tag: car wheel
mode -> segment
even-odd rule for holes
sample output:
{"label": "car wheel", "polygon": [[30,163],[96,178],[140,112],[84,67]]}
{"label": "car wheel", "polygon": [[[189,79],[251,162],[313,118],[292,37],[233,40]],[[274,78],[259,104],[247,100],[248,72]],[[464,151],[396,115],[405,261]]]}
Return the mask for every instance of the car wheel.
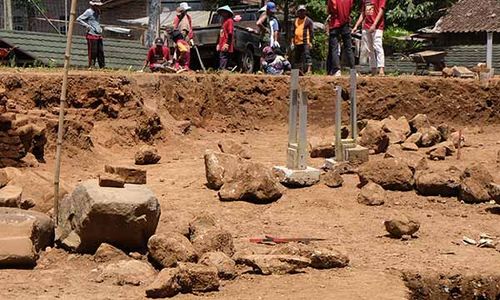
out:
{"label": "car wheel", "polygon": [[241,68],[244,73],[252,73],[256,70],[254,68],[255,66],[255,59],[253,53],[253,51],[249,49],[248,49],[242,54],[241,59]]}

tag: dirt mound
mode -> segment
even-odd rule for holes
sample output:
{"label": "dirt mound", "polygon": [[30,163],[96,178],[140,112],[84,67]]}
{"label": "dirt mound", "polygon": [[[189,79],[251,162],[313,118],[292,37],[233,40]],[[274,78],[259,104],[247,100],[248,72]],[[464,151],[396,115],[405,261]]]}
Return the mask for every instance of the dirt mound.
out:
{"label": "dirt mound", "polygon": [[[141,142],[150,143],[168,138],[178,130],[179,122],[189,122],[190,126],[202,127],[210,131],[235,132],[258,129],[270,125],[285,125],[288,113],[289,78],[247,75],[206,75],[198,74],[176,75],[160,75],[121,73],[98,73],[80,72],[70,76],[68,88],[68,106],[66,120],[65,147],[73,148],[75,155],[80,150],[92,150],[96,138],[107,148],[117,145],[124,147],[132,147]],[[425,114],[436,123],[467,124],[471,122],[485,124],[500,124],[500,81],[494,79],[488,87],[481,87],[477,81],[417,77],[379,78],[361,77],[358,82],[359,118],[382,119],[390,115],[412,117],[416,112]],[[47,128],[47,149],[52,152],[55,148],[60,87],[60,74],[35,72],[11,73],[7,72],[0,75],[2,99],[13,104],[12,109],[18,113],[30,114],[35,113]],[[301,86],[309,92],[309,125],[323,127],[333,125],[334,107],[334,87],[338,84],[348,87],[347,79],[315,76],[300,78]],[[344,102],[344,117],[347,122],[348,103]]]}
{"label": "dirt mound", "polygon": [[421,299],[500,299],[500,287],[497,283],[500,282],[500,276],[489,276],[485,274],[479,275],[466,275],[456,274],[452,275],[440,274],[433,274],[405,273],[403,277],[407,286],[410,290],[410,299],[414,300]]}

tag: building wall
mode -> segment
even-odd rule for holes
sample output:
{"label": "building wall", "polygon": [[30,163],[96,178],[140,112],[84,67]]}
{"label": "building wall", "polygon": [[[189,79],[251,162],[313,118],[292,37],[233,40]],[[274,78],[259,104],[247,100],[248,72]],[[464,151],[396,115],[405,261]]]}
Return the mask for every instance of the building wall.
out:
{"label": "building wall", "polygon": [[[148,2],[151,0],[132,0],[122,4],[118,4],[108,9],[104,5],[101,17],[101,23],[107,25],[114,25],[132,29],[131,35],[127,36],[106,31],[104,33],[105,37],[137,39],[138,41],[143,33],[143,29],[137,28],[130,28],[124,23],[117,20],[122,19],[134,19],[144,17],[148,15]],[[19,30],[54,33],[56,32],[40,13],[33,8],[29,9],[23,8],[14,8],[13,14],[15,30]],[[64,20],[65,18],[65,3],[67,6],[67,13],[68,19],[71,0],[43,0],[43,9],[46,15],[61,32],[65,33],[66,28]],[[207,0],[187,0],[187,3],[195,10],[209,9]],[[161,0],[163,9],[167,9],[174,11],[180,3],[186,0]],[[88,0],[78,0],[77,16],[84,12],[88,7]],[[75,35],[85,35],[85,30],[81,25],[75,24]],[[3,28],[4,21],[3,14],[3,0],[0,0],[0,28]]]}
{"label": "building wall", "polygon": [[[63,35],[66,31],[65,18],[66,16],[69,21],[69,15],[71,0],[44,0],[43,2],[45,14],[59,30]],[[26,29],[31,31],[44,32],[54,33],[56,32],[52,26],[48,23],[37,10],[34,18],[31,18],[31,22],[30,29]],[[77,15],[81,14],[87,7],[87,1],[83,1],[79,0],[77,6]],[[75,34],[80,35],[84,34],[86,32],[81,26],[77,25],[75,27]],[[67,6],[67,11],[65,14],[65,3]]]}
{"label": "building wall", "polygon": [[117,25],[122,26],[126,24],[118,21],[120,19],[132,19],[141,18],[147,16],[147,0],[137,0],[118,6],[107,9],[104,5],[101,16],[101,23],[109,25]]}
{"label": "building wall", "polygon": [[[101,19],[102,24],[122,26],[125,27],[125,24],[118,21],[118,19],[130,19],[144,17],[147,15],[147,0],[137,0],[112,8],[108,10],[104,8],[102,12]],[[52,26],[48,23],[38,11],[31,9],[31,14],[24,6],[23,8],[14,8],[13,15],[15,30],[19,30],[54,33],[56,32]],[[59,30],[64,34],[66,29],[65,22],[65,4],[67,4],[67,16],[68,20],[71,0],[44,0],[42,9],[46,15]],[[87,0],[79,0],[77,6],[77,16],[83,13],[89,6]],[[84,35],[87,31],[81,26],[75,23],[75,29],[74,34],[79,35]],[[3,1],[0,0],[0,28],[3,28]],[[120,37],[127,38],[125,36],[114,34],[105,30],[104,35],[107,36]],[[138,38],[136,35],[134,38]]]}

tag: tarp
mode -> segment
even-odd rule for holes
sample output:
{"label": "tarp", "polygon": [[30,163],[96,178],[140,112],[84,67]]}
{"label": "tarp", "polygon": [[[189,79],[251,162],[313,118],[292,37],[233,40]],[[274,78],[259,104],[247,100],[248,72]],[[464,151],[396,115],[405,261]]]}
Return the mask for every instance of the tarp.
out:
{"label": "tarp", "polygon": [[[210,15],[210,11],[190,11],[189,14],[192,19],[192,23],[193,27],[203,27],[207,26],[209,21]],[[160,24],[162,28],[172,26],[173,22],[176,12],[174,11],[169,11],[167,12],[162,12],[160,16]],[[149,17],[142,17],[144,18],[130,19],[119,19],[119,21],[127,24],[143,26],[147,26],[149,21]]]}

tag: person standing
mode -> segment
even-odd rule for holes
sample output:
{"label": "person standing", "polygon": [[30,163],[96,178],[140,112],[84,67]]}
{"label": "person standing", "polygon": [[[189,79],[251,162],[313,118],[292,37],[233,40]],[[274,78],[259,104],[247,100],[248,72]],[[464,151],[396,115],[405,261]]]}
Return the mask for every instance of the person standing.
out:
{"label": "person standing", "polygon": [[102,32],[102,28],[100,24],[100,16],[101,12],[100,7],[104,4],[99,0],[93,0],[89,2],[90,6],[84,13],[77,18],[77,22],[83,26],[87,28],[87,32],[86,37],[88,49],[88,60],[89,68],[95,67],[96,59],[100,68],[105,68],[105,60],[103,43]]}
{"label": "person standing", "polygon": [[342,40],[343,48],[343,52],[346,56],[348,65],[351,69],[355,66],[354,55],[352,49],[352,44],[350,22],[350,16],[353,4],[353,0],[328,0],[327,9],[329,16],[329,22],[328,26],[329,30],[329,44],[327,64],[327,71],[328,75],[341,76],[340,65],[340,56],[338,52],[339,46],[339,36]]}
{"label": "person standing", "polygon": [[149,64],[151,72],[155,72],[164,70],[166,66],[170,59],[170,52],[168,47],[164,46],[164,42],[162,38],[159,37],[155,39],[155,45],[150,48],[147,54],[147,58],[143,70]]}
{"label": "person standing", "polygon": [[279,39],[279,24],[278,20],[275,15],[277,11],[275,2],[268,2],[266,5],[266,12],[261,15],[256,24],[260,28],[261,36],[261,47],[262,49],[267,46],[269,46],[274,49],[280,48]]}
{"label": "person standing", "polygon": [[194,36],[192,26],[192,20],[191,16],[187,13],[191,8],[186,2],[182,2],[177,9],[177,14],[174,18],[173,23],[174,30],[180,31],[183,35],[186,42],[191,43]]}
{"label": "person standing", "polygon": [[312,60],[310,52],[314,36],[313,22],[307,15],[306,5],[299,5],[296,12],[297,16],[294,23],[294,37],[292,43],[294,46],[294,61],[295,67],[301,69],[303,73],[307,74],[311,73],[312,65]]}
{"label": "person standing", "polygon": [[384,18],[384,14],[386,7],[386,0],[362,0],[361,12],[360,16],[353,29],[354,33],[363,22],[362,31],[362,44],[363,49],[368,54],[372,75],[376,75],[378,70],[378,74],[382,76],[385,75],[385,56],[383,46]]}
{"label": "person standing", "polygon": [[221,7],[216,11],[223,19],[216,50],[219,52],[219,69],[224,70],[227,68],[230,57],[234,50],[234,30],[233,13],[230,7],[226,5],[226,6]]}

